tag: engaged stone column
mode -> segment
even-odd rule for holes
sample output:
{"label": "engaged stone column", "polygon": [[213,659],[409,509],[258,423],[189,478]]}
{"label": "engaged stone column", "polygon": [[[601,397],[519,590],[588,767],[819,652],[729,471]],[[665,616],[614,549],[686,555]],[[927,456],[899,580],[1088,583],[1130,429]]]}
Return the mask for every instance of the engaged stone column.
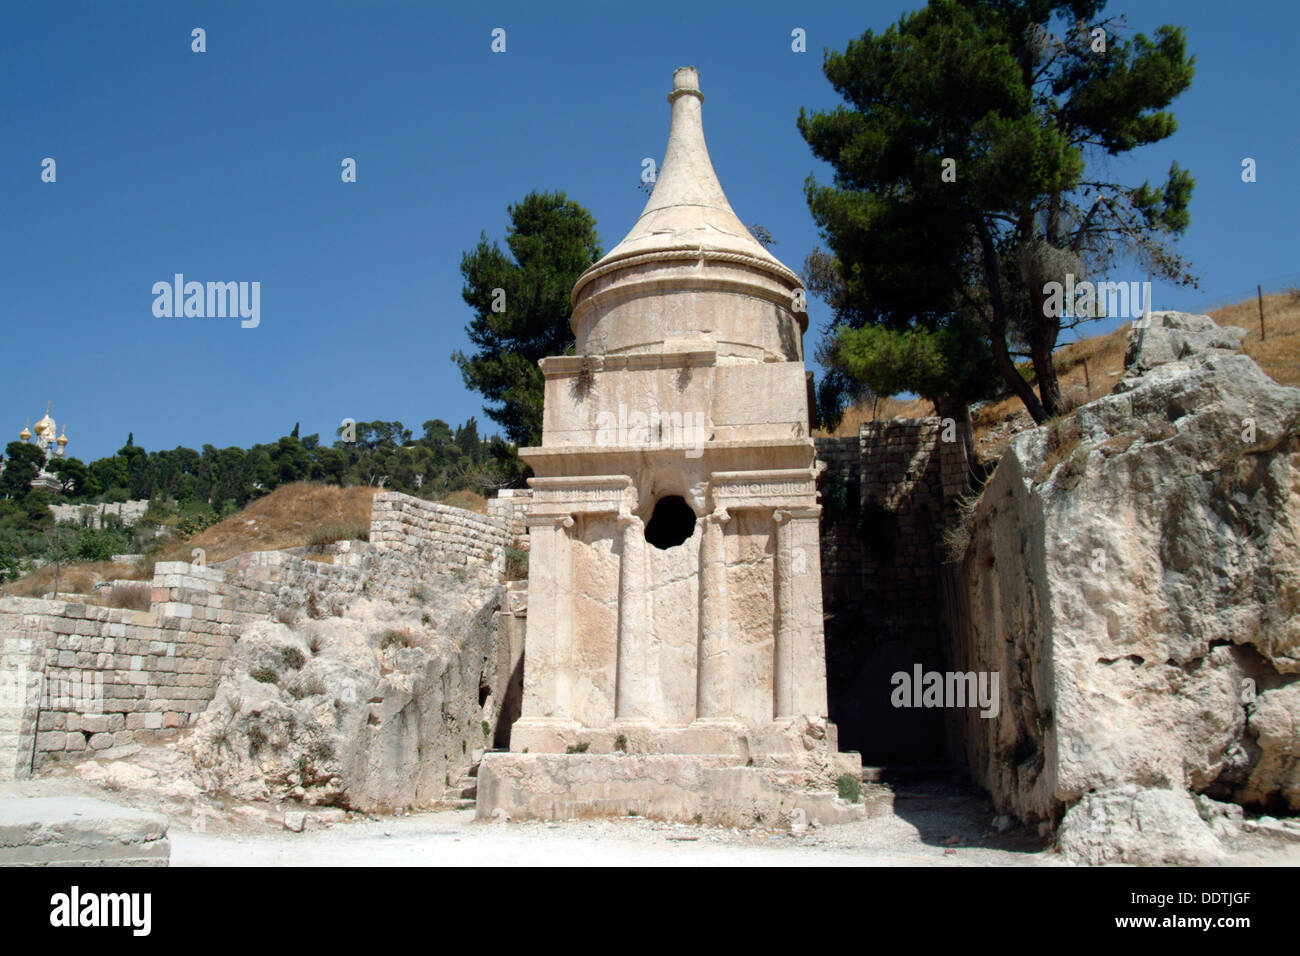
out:
{"label": "engaged stone column", "polygon": [[616,668],[615,718],[622,719],[649,718],[652,702],[647,696],[649,662],[647,658],[648,631],[650,626],[647,593],[644,523],[637,515],[623,515],[617,518],[622,537],[619,570],[618,636]]}
{"label": "engaged stone column", "polygon": [[776,526],[776,551],[774,559],[774,577],[773,588],[775,608],[773,686],[774,718],[793,716],[793,657],[797,626],[793,572],[793,542],[790,510],[775,510],[772,515]]}
{"label": "engaged stone column", "polygon": [[777,573],[778,624],[776,636],[775,685],[775,717],[804,716],[827,716],[824,634],[822,617],[819,525],[820,505],[785,508],[778,512]]}
{"label": "engaged stone column", "polygon": [[530,538],[530,551],[524,685],[523,717],[566,718],[572,714],[571,664],[572,650],[572,567],[571,544],[568,530],[575,523],[570,515],[530,515],[527,520]]}
{"label": "engaged stone column", "polygon": [[731,517],[724,508],[705,516],[700,555],[700,622],[697,670],[697,719],[712,719],[733,717],[729,655],[729,609],[728,605],[725,526]]}

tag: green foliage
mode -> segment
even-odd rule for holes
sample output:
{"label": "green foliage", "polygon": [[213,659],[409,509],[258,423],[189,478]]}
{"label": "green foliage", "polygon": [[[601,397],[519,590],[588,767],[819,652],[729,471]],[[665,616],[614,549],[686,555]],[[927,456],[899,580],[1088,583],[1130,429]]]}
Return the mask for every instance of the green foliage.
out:
{"label": "green foliage", "polygon": [[295,647],[291,646],[282,647],[280,653],[283,666],[287,668],[296,670],[301,668],[306,663],[306,658],[302,651]]}
{"label": "green foliage", "polygon": [[45,460],[44,453],[34,445],[19,441],[12,441],[6,446],[5,459],[5,469],[0,474],[0,495],[14,499],[24,498],[29,492],[31,483],[36,477]]}
{"label": "green foliage", "polygon": [[[64,484],[57,501],[99,510],[97,505],[148,496],[149,508],[134,530],[123,527],[114,515],[103,514],[104,531],[77,530],[68,560],[102,560],[119,553],[156,550],[163,542],[152,533],[161,527],[174,539],[187,540],[256,498],[286,483],[306,480],[343,485],[375,485],[436,500],[465,489],[481,495],[499,487],[521,484],[525,473],[514,446],[497,436],[481,437],[474,417],[454,428],[441,420],[426,421],[419,437],[399,421],[358,422],[355,442],[340,440],[323,447],[317,434],[300,438],[290,434],[271,444],[221,449],[206,444],[201,451],[184,448],[149,453],[130,438],[116,454],[85,465],[75,459],[53,459],[48,466]],[[14,441],[7,446],[5,468],[0,474],[0,583],[30,572],[33,560],[46,558],[44,532],[54,524],[49,505],[55,500],[49,491],[30,487],[44,458],[38,447]],[[317,529],[311,540],[316,546],[348,538],[367,540],[368,524]],[[89,525],[88,515],[77,523]]]}
{"label": "green foliage", "polygon": [[529,552],[524,549],[508,546],[505,550],[505,580],[510,581],[526,580],[528,576],[529,560]]}
{"label": "green foliage", "polygon": [[867,325],[860,328],[844,327],[838,330],[834,352],[835,360],[848,376],[864,383],[877,395],[892,395],[910,390],[935,402],[950,397],[960,397],[964,402],[991,397],[991,379],[988,373],[993,364],[988,342],[979,331],[968,325],[911,328],[902,330],[876,325]]}
{"label": "green foliage", "polygon": [[470,355],[457,351],[452,356],[468,387],[485,396],[487,415],[504,428],[507,439],[517,444],[540,444],[544,384],[537,360],[571,350],[573,340],[569,325],[572,308],[570,297],[577,278],[602,255],[595,220],[588,211],[561,192],[531,192],[519,203],[508,206],[511,222],[507,230],[505,250],[482,234],[476,247],[462,256],[463,297],[474,313],[465,330],[475,350]]}
{"label": "green foliage", "polygon": [[[823,70],[846,104],[821,114],[801,111],[798,126],[815,155],[835,167],[833,185],[807,180],[806,200],[831,250],[804,263],[810,288],[834,309],[836,330],[822,349],[832,370],[818,392],[823,418],[833,418],[845,399],[864,386],[884,395],[903,390],[970,401],[999,378],[1040,422],[1060,410],[1060,396],[1051,357],[1061,330],[1088,318],[1064,319],[1044,309],[1046,282],[1102,276],[1124,261],[1137,260],[1148,271],[1175,282],[1193,283],[1186,265],[1167,243],[1186,229],[1193,179],[1174,163],[1164,184],[1128,185],[1111,180],[1109,158],[1166,138],[1176,129],[1168,104],[1190,84],[1194,69],[1180,28],[1162,25],[1153,37],[1124,35],[1115,21],[1100,19],[1105,0],[934,0],[881,33],[867,32],[840,52],[828,52]],[[1032,358],[1038,395],[1017,371],[1011,354],[1018,351]],[[1093,27],[1106,30],[1106,52],[1093,50]],[[866,336],[841,336],[840,330],[880,329]],[[977,337],[986,347],[967,351]]]}
{"label": "green foliage", "polygon": [[352,524],[326,525],[312,530],[309,539],[309,544],[314,547],[322,547],[343,540],[355,540],[366,541],[369,537],[369,522],[359,522]]}
{"label": "green foliage", "polygon": [[863,790],[860,778],[855,775],[846,773],[837,778],[836,782],[839,798],[854,803],[860,802]]}
{"label": "green foliage", "polygon": [[250,669],[249,674],[256,681],[269,684],[275,684],[278,678],[275,670],[268,666],[262,665]]}

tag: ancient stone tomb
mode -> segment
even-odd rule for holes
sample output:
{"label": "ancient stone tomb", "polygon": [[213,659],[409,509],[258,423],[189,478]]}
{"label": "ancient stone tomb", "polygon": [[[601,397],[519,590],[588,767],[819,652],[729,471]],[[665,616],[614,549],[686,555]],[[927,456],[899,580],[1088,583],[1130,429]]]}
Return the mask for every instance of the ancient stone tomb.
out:
{"label": "ancient stone tomb", "polygon": [[810,436],[809,377],[803,362],[803,290],[799,278],[758,243],[732,211],[710,162],[701,125],[702,95],[694,68],[674,73],[670,135],[661,174],[640,219],[620,244],[579,278],[572,296],[576,355],[545,358],[544,434],[541,446],[520,450],[536,474],[528,521],[531,549],[522,716],[511,732],[511,754],[488,754],[480,771],[479,814],[552,817],[641,811],[650,815],[752,822],[755,812],[786,813],[817,795],[822,818],[852,812],[825,792],[840,771],[856,769],[856,758],[838,755],[827,713],[814,444]]}

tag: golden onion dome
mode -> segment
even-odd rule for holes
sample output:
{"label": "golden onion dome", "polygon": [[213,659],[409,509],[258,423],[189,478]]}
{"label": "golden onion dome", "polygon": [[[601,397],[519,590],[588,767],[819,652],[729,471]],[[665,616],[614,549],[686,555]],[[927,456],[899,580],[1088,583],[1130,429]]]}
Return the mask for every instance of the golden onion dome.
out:
{"label": "golden onion dome", "polygon": [[66,435],[66,424],[63,430],[63,432],[57,440],[57,443],[61,446],[66,446],[68,443],[68,439]]}
{"label": "golden onion dome", "polygon": [[23,429],[20,433],[20,439],[25,442],[29,440],[33,436],[26,424]]}

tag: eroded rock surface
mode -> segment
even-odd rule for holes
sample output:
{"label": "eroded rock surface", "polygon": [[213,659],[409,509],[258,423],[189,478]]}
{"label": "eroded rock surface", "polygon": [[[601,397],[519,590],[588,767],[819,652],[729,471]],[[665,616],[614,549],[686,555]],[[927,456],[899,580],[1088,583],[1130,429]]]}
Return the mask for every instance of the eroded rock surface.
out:
{"label": "eroded rock surface", "polygon": [[249,628],[237,643],[229,672],[187,742],[204,789],[247,799],[283,799],[376,812],[430,805],[488,746],[506,681],[494,628],[502,589],[458,581],[449,575],[426,606],[395,606],[361,599],[342,616],[285,625],[271,621]]}
{"label": "eroded rock surface", "polygon": [[[1191,807],[1189,792],[1280,811],[1300,811],[1300,504],[1300,389],[1279,386],[1235,347],[1241,336],[1204,317],[1155,312],[1148,326],[1130,332],[1129,369],[1112,394],[1014,440],[975,508],[956,614],[970,641],[954,648],[958,668],[1001,672],[1001,718],[988,721],[964,717],[966,758],[999,804],[1026,821],[1063,821],[1062,848],[1079,860],[1161,860],[1166,846],[1177,857],[1204,859],[1214,835]],[[1109,850],[1099,851],[1094,836],[1110,827]]]}

